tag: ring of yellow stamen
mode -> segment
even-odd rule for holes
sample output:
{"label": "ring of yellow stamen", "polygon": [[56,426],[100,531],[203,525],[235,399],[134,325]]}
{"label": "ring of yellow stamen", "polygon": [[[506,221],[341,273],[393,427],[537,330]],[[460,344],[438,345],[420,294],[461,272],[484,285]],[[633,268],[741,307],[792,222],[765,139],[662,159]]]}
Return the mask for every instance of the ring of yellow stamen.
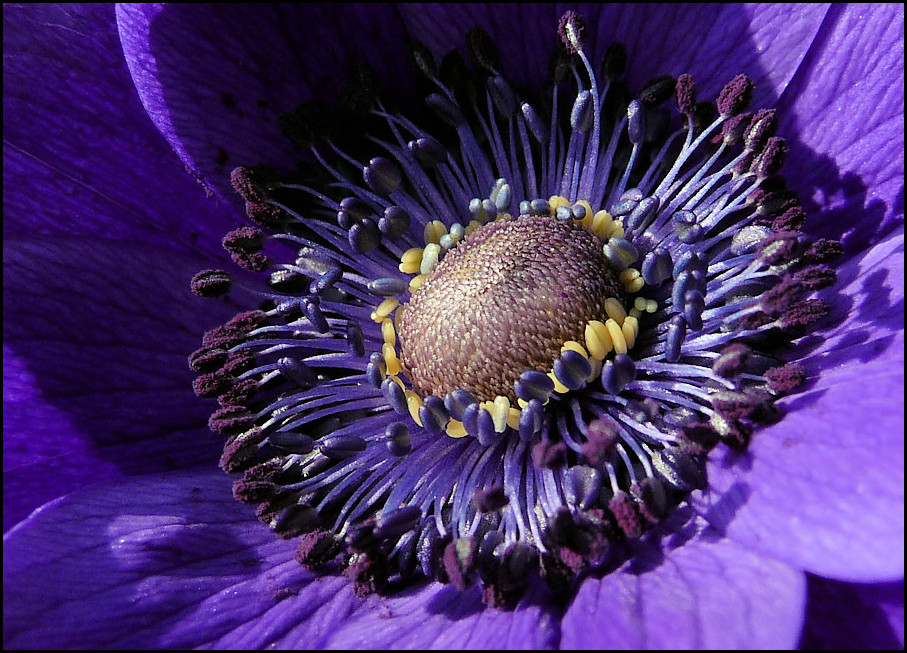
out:
{"label": "ring of yellow stamen", "polygon": [[[654,313],[659,306],[652,300],[636,296],[629,311],[619,299],[612,297],[604,301],[602,319],[590,320],[585,324],[581,341],[567,340],[562,344],[561,353],[572,351],[589,360],[591,371],[586,382],[594,380],[600,374],[604,359],[611,353],[626,353],[635,345],[639,332],[639,318],[644,313]],[[409,290],[414,293],[424,282],[450,248],[454,247],[484,224],[481,220],[473,220],[464,227],[456,224],[456,229],[450,230],[439,219],[427,223],[423,231],[425,246],[408,249],[400,257],[399,271],[411,275]],[[422,423],[419,412],[424,403],[423,398],[409,387],[398,349],[396,322],[401,313],[389,319],[399,305],[397,298],[388,298],[380,303],[372,313],[372,319],[380,323],[383,341],[382,354],[386,374],[404,390],[408,410],[413,421],[421,427]],[[594,211],[585,199],[573,203],[561,196],[552,196],[549,201],[551,217],[561,205],[572,208],[578,205],[585,209],[584,218],[574,221],[601,240],[624,236],[623,224],[604,210]],[[478,409],[489,412],[496,433],[502,433],[508,429],[518,430],[521,411],[528,403],[519,397],[514,407],[507,396],[498,395],[494,399],[480,402]],[[638,269],[628,267],[617,276],[626,294],[637,294],[645,285]],[[463,421],[449,418],[443,427],[448,437],[459,438],[468,435]],[[571,391],[555,376],[553,364],[546,373],[552,380],[555,394],[565,394]],[[509,214],[499,214],[495,222],[513,220]],[[441,245],[442,238],[448,233],[452,235]]]}

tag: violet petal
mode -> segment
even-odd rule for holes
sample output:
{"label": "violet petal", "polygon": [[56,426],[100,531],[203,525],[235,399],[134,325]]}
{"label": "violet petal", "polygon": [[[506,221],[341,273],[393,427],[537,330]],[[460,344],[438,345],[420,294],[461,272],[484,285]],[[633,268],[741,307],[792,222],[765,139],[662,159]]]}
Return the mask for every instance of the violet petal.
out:
{"label": "violet petal", "polygon": [[66,235],[95,236],[144,242],[194,252],[217,253],[220,235],[227,229],[229,215],[211,201],[176,161],[145,115],[137,98],[116,37],[113,9],[108,5],[51,4],[9,5],[4,5],[3,186],[3,236]]}
{"label": "violet petal", "polygon": [[474,591],[460,595],[439,584],[413,588],[397,596],[356,598],[348,581],[337,575],[315,575],[293,561],[294,542],[281,541],[255,520],[251,509],[233,501],[227,479],[217,472],[138,477],[88,489],[49,504],[11,531],[4,540],[4,644],[6,648],[214,648],[218,649],[389,647],[438,648],[546,648],[554,645],[557,629],[549,609],[527,603],[511,612],[485,610]]}
{"label": "violet petal", "polygon": [[804,650],[897,650],[904,648],[904,581],[878,584],[851,584],[810,576],[808,580],[808,612],[800,647]]}
{"label": "violet petal", "polygon": [[802,573],[786,565],[756,554],[702,526],[701,519],[688,526],[687,532],[663,540],[663,550],[656,544],[641,544],[637,559],[601,579],[591,578],[584,581],[563,619],[560,647],[564,649],[758,649],[791,648],[796,645],[802,623],[806,584]]}
{"label": "violet petal", "polygon": [[145,473],[191,466],[218,459],[219,439],[207,430],[208,407],[193,395],[186,355],[198,346],[198,334],[230,316],[230,306],[210,306],[213,312],[205,317],[188,289],[188,280],[202,261],[159,248],[114,241],[63,238],[30,240],[4,239],[3,307],[4,311],[4,529],[44,502],[89,483],[126,473]]}
{"label": "violet petal", "polygon": [[[395,80],[403,79],[406,61],[401,45],[405,42],[392,7],[385,5],[334,5],[313,3],[296,5],[232,5],[228,10],[214,5],[172,4],[164,5],[122,4],[117,7],[118,29],[127,61],[140,97],[152,121],[169,142],[185,165],[202,179],[205,186],[231,199],[235,196],[228,184],[229,171],[235,166],[265,164],[285,169],[295,166],[299,155],[281,133],[277,118],[304,100],[339,101],[339,88],[357,64],[370,63],[393,89]],[[368,34],[368,48],[355,34]]]}

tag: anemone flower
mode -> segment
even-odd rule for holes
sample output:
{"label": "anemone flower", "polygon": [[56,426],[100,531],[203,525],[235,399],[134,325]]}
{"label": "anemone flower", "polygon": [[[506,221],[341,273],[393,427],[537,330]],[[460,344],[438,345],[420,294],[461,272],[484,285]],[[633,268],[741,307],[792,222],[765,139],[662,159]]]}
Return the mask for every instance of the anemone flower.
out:
{"label": "anemone flower", "polygon": [[[597,5],[593,6],[449,5],[33,5],[4,7],[4,646],[21,648],[903,648],[903,8],[899,5]],[[495,347],[494,314],[421,291],[452,283],[481,262],[491,240],[538,273],[521,286],[568,298],[578,279],[595,280],[593,307],[564,302],[584,331],[554,333],[559,346],[538,360]],[[507,368],[487,376],[449,354],[465,336],[456,318],[474,309],[485,363]],[[516,328],[546,328],[521,308],[507,314]],[[352,106],[360,117],[331,131]],[[438,205],[463,218],[428,214]],[[497,305],[520,303],[505,291]],[[536,249],[520,233],[531,227]]]}

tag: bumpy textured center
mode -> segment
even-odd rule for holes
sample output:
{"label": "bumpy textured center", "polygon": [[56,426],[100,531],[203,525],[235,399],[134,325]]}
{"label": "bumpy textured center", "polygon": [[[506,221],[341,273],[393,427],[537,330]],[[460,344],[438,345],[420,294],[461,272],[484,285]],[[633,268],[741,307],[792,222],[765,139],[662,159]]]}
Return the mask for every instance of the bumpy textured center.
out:
{"label": "bumpy textured center", "polygon": [[402,362],[415,391],[422,396],[442,396],[458,388],[470,391],[479,401],[492,400],[500,394],[515,400],[513,384],[525,370],[549,371],[565,340],[582,340],[586,322],[603,317],[605,299],[624,296],[617,275],[602,252],[602,240],[578,225],[546,217],[522,216],[516,219],[491,223],[479,229],[448,253],[400,312],[398,327]]}

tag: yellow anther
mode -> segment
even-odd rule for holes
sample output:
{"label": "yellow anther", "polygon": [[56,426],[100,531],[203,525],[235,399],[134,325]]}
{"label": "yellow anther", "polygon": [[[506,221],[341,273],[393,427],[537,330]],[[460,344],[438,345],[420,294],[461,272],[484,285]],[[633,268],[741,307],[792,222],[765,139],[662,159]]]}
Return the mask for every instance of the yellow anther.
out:
{"label": "yellow anther", "polygon": [[376,308],[373,313],[378,319],[372,318],[377,322],[381,322],[397,309],[400,303],[398,299],[393,297],[391,297],[382,301]]}
{"label": "yellow anther", "polygon": [[628,312],[628,315],[638,319],[640,317],[641,313],[639,310],[634,307]]}
{"label": "yellow anther", "polygon": [[612,340],[609,331],[604,323],[596,320],[592,320],[587,323],[585,330],[585,342],[592,359],[600,361],[610,352],[613,347]]}
{"label": "yellow anther", "polygon": [[562,196],[554,195],[549,198],[550,216],[554,217],[556,213],[556,209],[561,206],[571,207],[570,201],[566,198]]}
{"label": "yellow anther", "polygon": [[561,383],[554,374],[553,371],[546,374],[553,380],[554,384],[554,391],[560,394],[564,394],[569,392],[569,388],[568,388]]}
{"label": "yellow anther", "polygon": [[608,237],[611,238],[622,238],[625,236],[625,232],[624,227],[622,221],[615,221],[611,229],[611,232]]}
{"label": "yellow anther", "polygon": [[523,399],[518,397],[517,399],[517,403],[518,405],[521,409],[526,407],[527,406],[529,402]]}
{"label": "yellow anther", "polygon": [[429,274],[435,267],[440,259],[441,251],[440,245],[436,243],[429,243],[424,249],[419,272],[422,274]]}
{"label": "yellow anther", "polygon": [[406,274],[415,274],[419,272],[421,265],[423,254],[423,248],[417,248],[412,248],[404,252],[401,256],[401,262],[398,267],[400,271]]}
{"label": "yellow anther", "polygon": [[631,280],[629,283],[625,284],[625,290],[629,293],[635,293],[640,291],[645,285],[644,278],[640,275]]}
{"label": "yellow anther", "polygon": [[645,311],[650,314],[656,312],[658,308],[658,304],[656,300],[651,300],[650,298],[647,302]]}
{"label": "yellow anther", "polygon": [[600,376],[601,370],[603,366],[603,361],[594,359],[590,359],[591,368],[591,372],[587,378],[587,382],[591,382],[595,380]]}
{"label": "yellow anther", "polygon": [[608,317],[614,320],[620,325],[626,317],[627,313],[621,302],[614,298],[609,298],[605,300],[604,306]]}
{"label": "yellow anther", "polygon": [[407,405],[410,415],[413,420],[420,427],[424,426],[419,415],[419,409],[422,407],[423,403],[422,399],[414,392],[407,390],[405,393]]}
{"label": "yellow anther", "polygon": [[423,274],[419,274],[411,279],[409,285],[409,290],[411,293],[416,291],[417,289],[421,287],[428,275]]}
{"label": "yellow anther", "polygon": [[632,316],[628,316],[625,320],[621,328],[622,333],[626,342],[626,347],[629,349],[634,347],[639,330],[638,319]]}
{"label": "yellow anther", "polygon": [[394,375],[389,375],[386,377],[390,379],[393,381],[398,385],[405,391],[408,389],[403,382],[398,376]]}
{"label": "yellow anther", "polygon": [[438,244],[442,236],[447,233],[447,227],[439,220],[434,220],[425,225],[423,234],[426,245],[431,244]]}
{"label": "yellow anther", "polygon": [[512,429],[517,430],[519,429],[519,423],[521,412],[519,409],[512,407],[509,408],[508,416],[506,421],[506,425]]}
{"label": "yellow anther", "polygon": [[463,423],[457,420],[450,419],[446,427],[446,432],[449,437],[456,438],[462,438],[468,434]]}
{"label": "yellow anther", "polygon": [[589,359],[589,354],[582,344],[576,341],[569,340],[564,342],[561,348],[561,353],[567,350],[571,350],[581,354],[585,357]]}
{"label": "yellow anther", "polygon": [[627,344],[620,325],[613,319],[609,319],[604,323],[611,337],[614,350],[617,354],[626,354],[628,350]]}
{"label": "yellow anther", "polygon": [[601,210],[594,214],[591,224],[591,231],[600,238],[604,239],[610,237],[614,222],[612,216],[607,211]]}
{"label": "yellow anther", "polygon": [[634,307],[637,311],[641,312],[646,311],[648,300],[642,297],[636,297],[634,300]]}
{"label": "yellow anther", "polygon": [[491,413],[494,425],[495,431],[501,434],[506,429],[507,423],[507,418],[509,417],[510,403],[509,399],[505,396],[498,396],[494,399],[492,412]]}
{"label": "yellow anther", "polygon": [[381,323],[381,329],[384,342],[392,346],[396,345],[396,332],[394,324],[392,320],[386,317]]}
{"label": "yellow anther", "polygon": [[392,375],[396,375],[400,373],[402,368],[394,346],[385,343],[382,347],[382,353],[386,366],[387,374]]}

